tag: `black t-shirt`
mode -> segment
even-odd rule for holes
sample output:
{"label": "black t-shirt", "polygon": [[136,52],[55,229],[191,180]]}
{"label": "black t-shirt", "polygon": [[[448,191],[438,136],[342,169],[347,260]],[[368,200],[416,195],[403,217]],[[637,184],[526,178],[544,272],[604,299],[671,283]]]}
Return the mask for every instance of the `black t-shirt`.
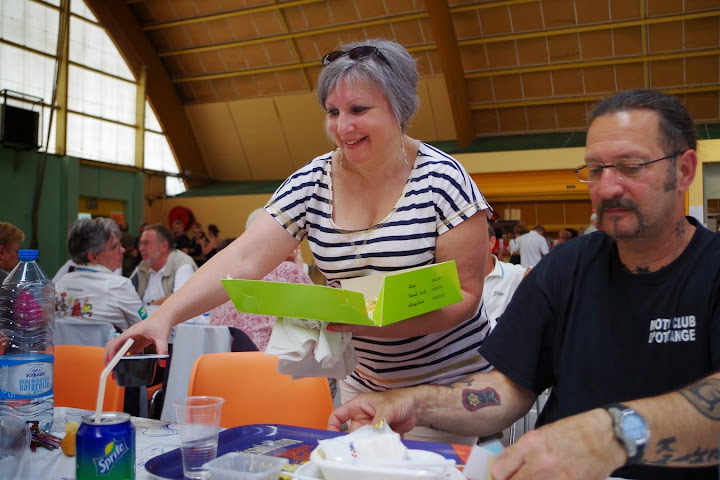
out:
{"label": "black t-shirt", "polygon": [[192,245],[192,241],[187,235],[183,234],[176,237],[175,245],[175,249],[179,250],[184,251],[183,249],[187,249],[187,253],[191,251]]}
{"label": "black t-shirt", "polygon": [[[480,353],[495,367],[521,386],[538,394],[551,386],[551,394],[538,419],[538,426],[614,402],[628,401],[674,391],[720,369],[720,237],[689,219],[698,228],[687,248],[673,263],[657,272],[646,274],[631,274],[620,262],[615,243],[604,233],[596,232],[559,245],[536,266],[520,285],[495,329],[480,349]],[[710,478],[717,479],[717,468],[688,469],[636,466],[618,470],[615,475],[626,478]]]}

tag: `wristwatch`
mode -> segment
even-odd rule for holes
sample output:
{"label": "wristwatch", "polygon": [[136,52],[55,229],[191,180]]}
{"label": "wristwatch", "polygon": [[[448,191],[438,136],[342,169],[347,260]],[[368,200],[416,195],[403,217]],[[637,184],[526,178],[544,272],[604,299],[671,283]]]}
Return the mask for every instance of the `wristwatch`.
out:
{"label": "wristwatch", "polygon": [[626,465],[637,463],[641,460],[650,436],[650,431],[646,420],[635,410],[625,405],[618,403],[612,403],[604,407],[608,412],[612,418],[615,435],[627,452],[627,458]]}

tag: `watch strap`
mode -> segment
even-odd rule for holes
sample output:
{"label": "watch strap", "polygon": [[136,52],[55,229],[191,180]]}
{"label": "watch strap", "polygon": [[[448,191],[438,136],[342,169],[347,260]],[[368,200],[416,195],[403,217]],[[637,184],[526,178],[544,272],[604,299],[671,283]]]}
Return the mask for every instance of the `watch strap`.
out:
{"label": "watch strap", "polygon": [[647,442],[649,438],[649,431],[643,438],[639,439],[632,438],[623,430],[623,421],[626,416],[631,415],[636,415],[642,419],[642,416],[632,408],[620,403],[611,403],[602,407],[607,410],[612,419],[614,432],[617,439],[627,452],[627,459],[625,465],[629,465],[639,463],[643,456]]}

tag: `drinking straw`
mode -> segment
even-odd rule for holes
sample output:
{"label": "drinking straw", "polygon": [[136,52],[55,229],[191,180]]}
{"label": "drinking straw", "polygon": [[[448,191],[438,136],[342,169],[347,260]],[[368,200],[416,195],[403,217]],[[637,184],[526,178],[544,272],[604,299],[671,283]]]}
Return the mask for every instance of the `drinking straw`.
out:
{"label": "drinking straw", "polygon": [[124,345],[119,350],[116,354],[103,370],[100,376],[100,380],[96,406],[95,418],[95,422],[99,424],[102,411],[103,399],[104,401],[105,387],[107,378],[116,365],[129,349],[135,341],[131,338],[128,338]]}

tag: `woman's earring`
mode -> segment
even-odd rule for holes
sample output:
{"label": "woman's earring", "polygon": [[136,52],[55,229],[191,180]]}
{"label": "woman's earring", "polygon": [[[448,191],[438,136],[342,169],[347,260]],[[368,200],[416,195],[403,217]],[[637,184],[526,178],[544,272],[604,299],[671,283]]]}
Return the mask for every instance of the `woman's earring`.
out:
{"label": "woman's earring", "polygon": [[404,141],[404,137],[401,133],[401,146],[403,154],[404,161],[406,165],[409,165],[405,148]]}

